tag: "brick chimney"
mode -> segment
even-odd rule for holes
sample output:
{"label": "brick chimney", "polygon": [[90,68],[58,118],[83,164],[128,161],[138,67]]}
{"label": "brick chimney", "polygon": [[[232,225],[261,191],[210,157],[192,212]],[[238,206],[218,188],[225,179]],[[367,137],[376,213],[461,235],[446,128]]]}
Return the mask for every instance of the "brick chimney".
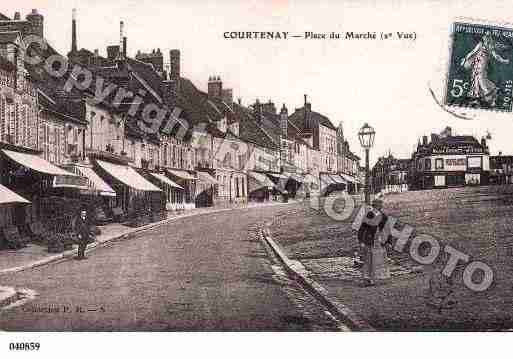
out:
{"label": "brick chimney", "polygon": [[265,113],[269,113],[276,114],[277,112],[277,110],[275,105],[270,99],[267,103],[263,104],[263,110]]}
{"label": "brick chimney", "polygon": [[20,12],[16,11],[14,15],[14,16],[13,20],[18,21],[22,18],[21,17]]}
{"label": "brick chimney", "polygon": [[37,9],[32,9],[31,13],[26,16],[26,20],[31,23],[31,34],[34,34],[42,38],[44,37],[44,19],[43,15],[39,14]]}
{"label": "brick chimney", "polygon": [[209,76],[208,87],[208,96],[214,98],[221,98],[222,94],[222,82],[219,76],[211,76],[210,78]]}
{"label": "brick chimney", "polygon": [[71,55],[72,55],[76,54],[77,50],[77,37],[76,18],[76,10],[74,7],[72,10],[72,36],[71,51]]}
{"label": "brick chimney", "polygon": [[304,124],[306,129],[311,129],[312,126],[311,121],[311,105],[307,100],[307,96],[305,93],[304,98]]}
{"label": "brick chimney", "polygon": [[284,103],[280,111],[280,121],[281,135],[283,138],[287,138],[288,128],[288,110],[285,104]]}
{"label": "brick chimney", "polygon": [[[284,162],[288,161],[289,155],[289,149],[286,141],[288,137],[288,110],[285,104],[284,103],[280,111],[280,147],[281,157]],[[282,164],[283,166],[283,161]]]}
{"label": "brick chimney", "polygon": [[113,61],[117,58],[119,53],[120,49],[119,45],[109,45],[111,46],[107,46],[107,56],[108,60]]}
{"label": "brick chimney", "polygon": [[262,106],[259,100],[260,99],[256,99],[255,103],[253,106],[253,114],[258,124],[260,124],[262,119]]}

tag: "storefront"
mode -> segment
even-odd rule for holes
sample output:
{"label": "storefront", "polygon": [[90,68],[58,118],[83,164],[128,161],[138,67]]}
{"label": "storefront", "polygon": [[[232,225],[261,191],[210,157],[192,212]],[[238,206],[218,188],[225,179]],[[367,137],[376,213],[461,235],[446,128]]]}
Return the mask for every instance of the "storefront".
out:
{"label": "storefront", "polygon": [[219,191],[219,186],[222,184],[219,182],[206,171],[196,171],[197,175],[198,181],[196,188],[196,200],[195,198],[196,207],[210,207],[214,205],[218,195]]}
{"label": "storefront", "polygon": [[361,185],[360,181],[354,177],[343,173],[337,174],[344,179],[346,181],[347,185],[347,192],[350,194],[355,194],[359,192]]}
{"label": "storefront", "polygon": [[248,171],[248,196],[250,201],[264,202],[270,200],[272,191],[275,185],[265,174],[252,171]]}
{"label": "storefront", "polygon": [[347,181],[338,175],[336,174],[320,173],[320,189],[321,187],[320,194],[322,196],[328,196],[330,193],[340,191],[347,191]]}
{"label": "storefront", "polygon": [[158,186],[164,191],[166,198],[166,209],[169,211],[175,211],[184,210],[185,199],[184,192],[184,188],[168,178],[165,174],[161,173],[154,172],[150,172],[150,176],[153,178],[152,182]]}
{"label": "storefront", "polygon": [[17,208],[30,205],[30,201],[29,201],[16,193],[1,185],[0,186],[0,249],[9,248],[14,249],[19,246],[11,241],[14,238],[9,238],[8,230],[17,224],[14,219],[14,215]]}
{"label": "storefront", "polygon": [[166,175],[174,182],[181,186],[184,190],[183,194],[184,198],[183,205],[184,209],[190,209],[195,208],[196,187],[198,178],[187,171],[183,170],[173,169],[165,169]]}
{"label": "storefront", "polygon": [[136,216],[143,212],[159,212],[165,209],[165,200],[163,191],[159,188],[147,180],[128,165],[117,164],[100,160],[96,160],[96,171],[109,185],[116,193],[116,205],[120,207],[130,217]]}
{"label": "storefront", "polygon": [[70,223],[83,204],[74,194],[78,191],[88,189],[86,178],[65,170],[50,163],[32,152],[20,152],[12,150],[1,149],[1,159],[2,183],[11,190],[32,202],[32,204],[16,209],[13,219],[18,226],[39,221],[45,221],[51,227],[55,225],[60,227],[65,223]]}
{"label": "storefront", "polygon": [[470,155],[471,156],[457,155],[440,155],[436,156],[432,156],[423,159],[422,175],[420,178],[420,187],[424,189],[483,185],[488,184],[489,170],[488,156]]}

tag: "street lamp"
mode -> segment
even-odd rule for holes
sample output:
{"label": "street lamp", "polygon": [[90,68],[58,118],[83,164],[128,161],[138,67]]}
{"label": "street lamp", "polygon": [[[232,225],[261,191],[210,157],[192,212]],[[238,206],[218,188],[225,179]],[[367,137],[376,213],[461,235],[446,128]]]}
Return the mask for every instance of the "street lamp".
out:
{"label": "street lamp", "polygon": [[373,146],[374,142],[375,132],[373,128],[366,123],[365,123],[358,133],[359,140],[361,145],[365,150],[365,202],[368,206],[370,203],[369,170],[369,149]]}

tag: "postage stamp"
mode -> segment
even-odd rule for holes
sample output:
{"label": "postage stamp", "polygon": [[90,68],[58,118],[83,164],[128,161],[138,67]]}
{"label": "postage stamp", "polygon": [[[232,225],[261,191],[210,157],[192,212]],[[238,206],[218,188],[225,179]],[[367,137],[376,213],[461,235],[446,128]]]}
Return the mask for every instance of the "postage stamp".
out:
{"label": "postage stamp", "polygon": [[512,112],[513,66],[513,29],[489,25],[457,22],[453,24],[452,42],[445,100],[447,105],[508,112]]}

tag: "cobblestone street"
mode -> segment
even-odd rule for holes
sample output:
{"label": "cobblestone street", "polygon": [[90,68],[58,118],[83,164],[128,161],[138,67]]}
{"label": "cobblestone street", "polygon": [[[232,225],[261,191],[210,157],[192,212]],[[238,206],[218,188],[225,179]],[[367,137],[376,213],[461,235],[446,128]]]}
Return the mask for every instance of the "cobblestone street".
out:
{"label": "cobblestone street", "polygon": [[320,305],[285,275],[278,265],[270,260],[256,234],[260,224],[276,215],[289,213],[299,205],[291,204],[216,213],[207,213],[169,223],[91,252],[87,261],[70,260],[3,276],[0,284],[6,288],[29,288],[37,293],[35,298],[24,304],[1,312],[0,329],[9,331],[58,330],[88,331],[92,330],[123,331],[127,330],[192,331],[248,330],[255,331],[341,330]]}
{"label": "cobblestone street", "polygon": [[391,271],[391,278],[372,288],[362,288],[359,270],[352,268],[354,252],[358,247],[355,233],[350,226],[351,221],[338,222],[306,206],[298,210],[291,216],[284,214],[276,217],[270,227],[272,235],[290,258],[300,260],[314,278],[342,303],[352,309],[378,330],[503,330],[513,327],[511,254],[512,242],[513,188],[508,186],[458,188],[430,191],[405,192],[386,196],[384,208],[385,212],[414,227],[416,232],[429,234],[439,239],[442,248],[446,243],[475,259],[487,263],[495,272],[495,283],[486,291],[479,293],[471,292],[462,284],[462,267],[458,266],[453,277],[450,299],[455,304],[451,306],[439,305],[429,288],[429,280],[442,269],[442,259],[432,265],[423,267],[409,259],[406,253],[389,252],[389,267]]}

